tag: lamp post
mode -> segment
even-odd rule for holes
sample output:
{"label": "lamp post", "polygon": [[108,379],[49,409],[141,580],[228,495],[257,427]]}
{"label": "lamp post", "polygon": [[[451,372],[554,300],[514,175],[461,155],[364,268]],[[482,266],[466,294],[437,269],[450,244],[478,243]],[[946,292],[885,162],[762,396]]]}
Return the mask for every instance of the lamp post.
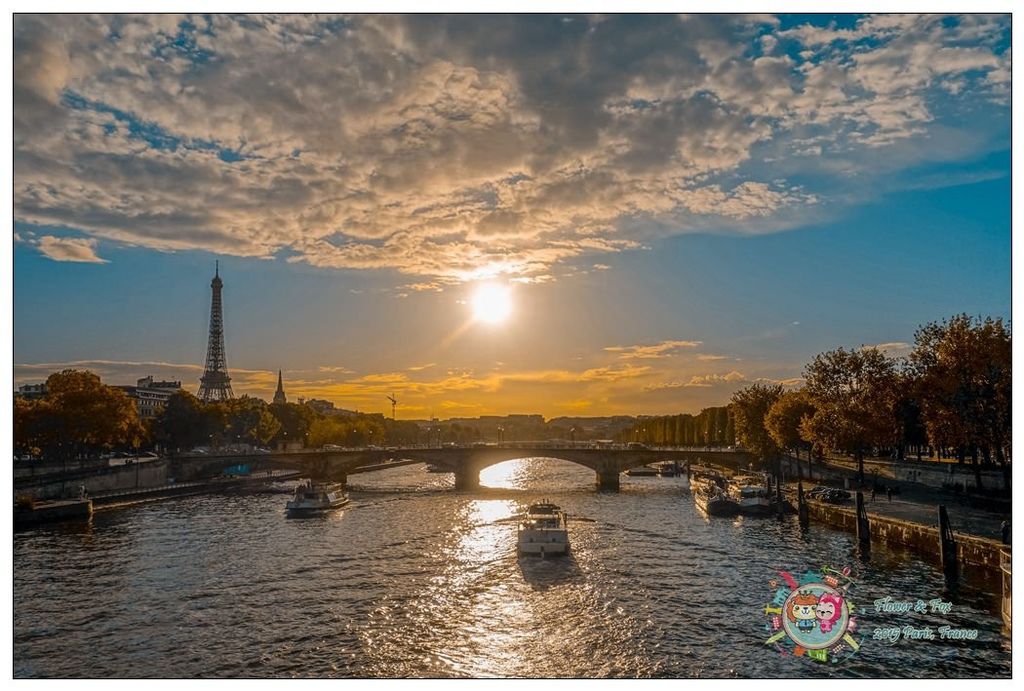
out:
{"label": "lamp post", "polygon": [[499,443],[503,443],[503,437],[504,429],[502,426],[498,426],[497,431],[498,429],[499,435]]}

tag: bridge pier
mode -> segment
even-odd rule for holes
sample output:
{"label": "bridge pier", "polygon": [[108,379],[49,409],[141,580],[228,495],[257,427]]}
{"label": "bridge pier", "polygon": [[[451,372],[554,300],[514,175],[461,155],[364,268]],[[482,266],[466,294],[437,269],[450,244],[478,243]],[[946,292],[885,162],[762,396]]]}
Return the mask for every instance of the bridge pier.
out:
{"label": "bridge pier", "polygon": [[479,476],[479,470],[461,465],[455,472],[455,489],[462,491],[476,490],[480,487]]}
{"label": "bridge pier", "polygon": [[614,470],[597,470],[597,487],[598,491],[608,491],[617,492],[620,488],[620,472]]}

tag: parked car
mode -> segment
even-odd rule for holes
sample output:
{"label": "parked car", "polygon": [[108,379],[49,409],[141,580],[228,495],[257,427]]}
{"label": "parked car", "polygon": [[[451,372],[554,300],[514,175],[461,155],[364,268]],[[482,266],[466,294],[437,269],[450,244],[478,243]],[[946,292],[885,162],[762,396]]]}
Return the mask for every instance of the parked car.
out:
{"label": "parked car", "polygon": [[843,503],[849,500],[851,496],[850,492],[839,489],[830,489],[819,495],[818,498],[828,503],[836,504]]}

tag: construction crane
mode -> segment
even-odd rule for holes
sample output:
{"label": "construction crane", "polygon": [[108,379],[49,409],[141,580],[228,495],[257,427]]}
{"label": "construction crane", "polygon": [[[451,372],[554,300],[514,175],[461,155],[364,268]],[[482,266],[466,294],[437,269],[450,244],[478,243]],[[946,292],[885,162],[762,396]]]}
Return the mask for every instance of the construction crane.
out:
{"label": "construction crane", "polygon": [[392,410],[392,415],[393,421],[396,417],[396,412],[397,400],[393,393],[392,395],[385,397],[391,402]]}

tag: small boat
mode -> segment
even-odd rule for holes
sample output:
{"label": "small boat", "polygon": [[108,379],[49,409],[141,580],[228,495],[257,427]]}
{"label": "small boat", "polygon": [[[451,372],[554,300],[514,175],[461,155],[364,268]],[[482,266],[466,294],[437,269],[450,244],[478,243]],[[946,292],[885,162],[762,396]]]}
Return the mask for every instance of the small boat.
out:
{"label": "small boat", "polygon": [[741,513],[753,515],[766,515],[775,511],[777,507],[772,494],[767,488],[763,479],[755,476],[735,476],[730,483],[730,496],[738,505]]}
{"label": "small boat", "polygon": [[680,474],[681,470],[678,461],[667,461],[655,465],[660,475],[664,477],[674,477]]}
{"label": "small boat", "polygon": [[725,491],[715,486],[707,484],[700,484],[694,492],[694,499],[697,507],[710,516],[734,516],[740,512],[740,505],[730,497]]}
{"label": "small boat", "polygon": [[626,471],[627,475],[632,477],[639,476],[655,476],[659,473],[658,469],[647,465],[641,466],[631,468]]}
{"label": "small boat", "polygon": [[565,555],[569,549],[567,519],[564,511],[559,507],[549,502],[530,504],[523,520],[519,525],[517,542],[519,554],[539,555],[543,557],[550,555]]}
{"label": "small boat", "polygon": [[435,464],[426,464],[426,471],[429,473],[444,473],[451,472],[450,470],[442,466]]}
{"label": "small boat", "polygon": [[311,480],[296,487],[293,498],[286,505],[286,512],[289,517],[300,517],[320,514],[343,506],[349,502],[347,494],[343,485],[339,483],[320,483]]}
{"label": "small boat", "polygon": [[710,486],[724,491],[728,485],[726,477],[720,472],[712,468],[701,466],[692,466],[690,469],[690,482],[692,487],[696,489],[702,486]]}

